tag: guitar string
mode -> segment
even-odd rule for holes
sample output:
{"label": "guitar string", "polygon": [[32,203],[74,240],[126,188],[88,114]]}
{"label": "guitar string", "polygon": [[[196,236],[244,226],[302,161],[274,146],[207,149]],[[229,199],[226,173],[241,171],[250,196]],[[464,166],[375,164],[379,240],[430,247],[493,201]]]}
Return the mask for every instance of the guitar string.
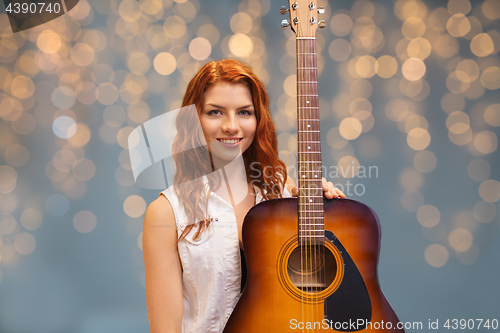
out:
{"label": "guitar string", "polygon": [[[298,242],[300,259],[300,269],[302,273],[304,266],[303,258],[302,245],[302,241],[303,217],[303,213],[302,208],[300,205],[301,201],[303,201],[301,190],[303,187],[303,183],[301,179],[299,179],[299,201],[299,220],[300,222]],[[296,47],[297,57],[296,61],[297,65],[297,76],[299,77],[300,73],[301,61],[300,54],[300,40],[296,38]],[[301,125],[300,122],[301,117],[300,112],[300,88],[298,83],[297,88],[298,120],[297,124],[298,130],[298,135],[300,136]],[[302,274],[300,276],[300,282],[302,287],[301,298],[301,309],[302,317],[304,317],[304,308],[305,310],[303,289],[304,283],[304,275]],[[301,167],[301,159],[299,156],[299,171]],[[304,332],[304,326],[302,330]]]}

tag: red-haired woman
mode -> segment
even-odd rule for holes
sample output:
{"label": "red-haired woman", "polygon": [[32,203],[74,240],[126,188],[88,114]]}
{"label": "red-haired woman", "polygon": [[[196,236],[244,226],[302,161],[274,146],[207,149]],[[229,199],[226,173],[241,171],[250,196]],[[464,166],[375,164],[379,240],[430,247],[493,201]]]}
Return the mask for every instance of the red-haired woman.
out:
{"label": "red-haired woman", "polygon": [[[285,165],[278,157],[276,132],[269,110],[268,96],[262,83],[249,67],[236,60],[224,60],[216,62],[211,62],[202,67],[189,84],[182,103],[183,107],[176,120],[177,134],[172,147],[177,170],[173,185],[163,192],[147,209],[144,222],[143,243],[146,277],[147,306],[151,332],[220,332],[239,298],[242,278],[242,270],[240,258],[241,232],[243,220],[250,208],[260,201],[296,195],[297,189],[287,174]],[[325,198],[346,197],[330,183],[323,179]]]}

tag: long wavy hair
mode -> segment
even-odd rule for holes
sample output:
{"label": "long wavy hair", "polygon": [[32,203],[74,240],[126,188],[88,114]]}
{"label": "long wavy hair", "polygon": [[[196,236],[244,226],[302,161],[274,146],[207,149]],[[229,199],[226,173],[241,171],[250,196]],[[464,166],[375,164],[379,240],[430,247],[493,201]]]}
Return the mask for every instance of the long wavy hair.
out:
{"label": "long wavy hair", "polygon": [[[183,239],[197,225],[197,231],[193,238],[197,239],[212,221],[213,217],[205,216],[201,207],[205,207],[207,213],[208,199],[211,193],[221,185],[220,177],[216,177],[208,150],[200,138],[203,134],[199,120],[193,117],[200,117],[204,103],[204,93],[215,84],[222,82],[246,85],[250,91],[257,121],[257,127],[253,141],[243,155],[247,181],[258,188],[265,199],[271,199],[280,198],[287,178],[286,166],[278,157],[276,130],[269,111],[269,99],[263,83],[248,66],[237,60],[227,59],[208,63],[204,65],[188,84],[181,106],[186,107],[194,104],[197,112],[182,112],[188,108],[181,109],[176,121],[177,133],[173,143],[172,150],[177,171],[174,180],[174,188],[190,222],[180,236],[179,240]],[[207,192],[203,183],[202,176],[211,174]],[[188,167],[196,164],[196,168]]]}

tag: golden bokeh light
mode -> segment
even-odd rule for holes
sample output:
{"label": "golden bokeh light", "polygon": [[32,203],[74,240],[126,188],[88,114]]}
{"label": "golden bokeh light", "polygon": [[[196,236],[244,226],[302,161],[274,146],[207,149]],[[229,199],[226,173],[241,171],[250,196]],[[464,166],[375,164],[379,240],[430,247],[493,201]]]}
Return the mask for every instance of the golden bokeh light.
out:
{"label": "golden bokeh light", "polygon": [[426,30],[426,26],[422,19],[421,19],[417,17],[411,17],[407,19],[406,19],[403,24],[401,30],[404,37],[408,39],[413,39],[418,38],[423,36]]}
{"label": "golden bokeh light", "polygon": [[414,189],[418,189],[422,187],[424,183],[424,177],[421,173],[416,170],[412,168],[405,168],[400,174],[399,179],[399,183],[403,189],[407,190]]}
{"label": "golden bokeh light", "polygon": [[88,233],[95,229],[95,228],[97,224],[97,220],[95,215],[93,212],[86,210],[82,210],[75,214],[74,218],[73,219],[73,225],[76,230],[81,233]]}
{"label": "golden bokeh light", "polygon": [[95,59],[95,52],[93,48],[89,45],[85,43],[76,43],[78,44],[74,45],[70,52],[72,61],[77,65],[83,67],[87,66],[91,64],[92,64]]}
{"label": "golden bokeh light", "polygon": [[402,71],[403,75],[407,80],[411,81],[415,81],[419,80],[425,75],[426,71],[426,66],[424,62],[420,59],[416,58],[408,58],[410,59],[406,60],[402,66]]}
{"label": "golden bokeh light", "polygon": [[406,101],[405,101],[401,99],[391,99],[387,104],[385,109],[385,113],[388,118],[393,121],[397,121],[400,116],[400,115],[405,114],[409,112],[409,107]]}
{"label": "golden bokeh light", "polygon": [[465,15],[461,13],[457,13],[450,17],[447,23],[446,27],[449,34],[454,37],[462,37],[466,35],[470,30],[471,29],[471,25],[468,19]]}
{"label": "golden bokeh light", "polygon": [[465,113],[461,111],[455,111],[451,113],[447,117],[446,121],[446,125],[449,131],[455,134],[461,134],[468,130],[470,127],[470,121],[469,116]]}
{"label": "golden bokeh light", "polygon": [[426,17],[428,11],[426,6],[423,2],[411,0],[412,1],[399,1],[395,2],[394,12],[399,19],[403,21],[406,19],[413,17],[421,18],[422,19]]}
{"label": "golden bokeh light", "polygon": [[162,75],[170,75],[176,69],[177,65],[176,58],[171,54],[167,52],[162,52],[157,55],[154,60],[154,67],[157,72]]}
{"label": "golden bokeh light", "polygon": [[247,34],[251,32],[252,30],[252,17],[246,13],[244,12],[238,12],[231,17],[230,22],[230,26],[232,31],[236,34],[236,33]]}
{"label": "golden bokeh light", "polygon": [[140,52],[133,52],[129,57],[127,61],[127,63],[128,67],[133,74],[142,75],[143,75],[149,71],[151,64],[150,60],[147,54]]}
{"label": "golden bokeh light", "polygon": [[414,128],[408,133],[407,138],[407,142],[410,148],[411,148],[418,151],[426,149],[430,143],[431,139],[431,137],[429,133],[426,129],[422,128]]}
{"label": "golden bokeh light", "polygon": [[93,161],[89,159],[85,158],[76,161],[74,165],[72,170],[73,176],[77,179],[81,181],[87,181],[91,179],[95,174],[96,170],[96,167]]}
{"label": "golden bokeh light", "polygon": [[472,233],[468,230],[463,228],[457,228],[450,232],[448,239],[450,246],[455,250],[459,252],[464,252],[468,250],[472,245],[473,241],[473,237]]}
{"label": "golden bokeh light", "polygon": [[230,37],[228,44],[229,49],[232,54],[237,57],[248,57],[253,50],[254,45],[252,39],[246,35],[239,33],[237,33]]}
{"label": "golden bokeh light", "polygon": [[137,218],[142,216],[146,210],[146,203],[144,199],[140,196],[136,195],[132,195],[128,197],[127,197],[124,202],[123,207],[125,214],[133,218]]}
{"label": "golden bokeh light", "polygon": [[26,232],[22,232],[17,235],[14,240],[14,248],[19,254],[24,255],[28,255],[32,253],[35,249],[36,247],[36,242],[35,237],[31,234]]}
{"label": "golden bokeh light", "polygon": [[447,76],[446,81],[446,86],[450,92],[454,93],[455,94],[459,94],[465,92],[470,86],[470,82],[465,82],[458,78],[458,77],[456,72],[452,72]]}
{"label": "golden bokeh light", "polygon": [[478,182],[482,182],[486,180],[490,177],[491,170],[491,166],[489,162],[483,159],[475,159],[468,164],[467,171],[469,177],[473,180]]}
{"label": "golden bokeh light", "polygon": [[15,143],[8,145],[5,151],[4,156],[6,161],[10,166],[17,167],[24,165],[29,159],[29,153],[28,149],[24,146],[20,144],[16,143]]}
{"label": "golden bokeh light", "polygon": [[389,78],[395,75],[398,69],[398,64],[395,58],[391,56],[387,55],[383,55],[377,59],[374,65],[374,69],[378,76],[382,77],[383,78]]}
{"label": "golden bokeh light", "polygon": [[134,128],[129,126],[127,127],[121,128],[118,132],[116,138],[117,143],[123,148],[128,149],[128,138],[131,132],[132,133],[134,129]]}
{"label": "golden bokeh light", "polygon": [[339,159],[337,163],[337,169],[340,176],[344,178],[355,178],[358,173],[360,169],[360,164],[357,158],[353,156],[349,155],[346,155]]}
{"label": "golden bokeh light", "polygon": [[37,45],[40,50],[45,53],[49,54],[53,54],[59,51],[62,45],[62,41],[59,34],[51,30],[43,30],[39,35],[37,39]]}
{"label": "golden bokeh light", "polygon": [[331,18],[330,25],[330,29],[332,33],[339,37],[343,37],[348,35],[351,31],[353,26],[353,22],[351,17],[348,14],[344,13],[339,13],[335,15]]}
{"label": "golden bokeh light", "polygon": [[480,152],[484,154],[488,154],[492,153],[497,150],[498,144],[498,140],[497,136],[494,132],[486,130],[480,132],[475,135],[474,140],[474,147]]}
{"label": "golden bokeh light", "polygon": [[101,83],[103,84],[99,84],[95,92],[97,101],[104,105],[111,105],[115,103],[118,99],[119,95],[119,92],[115,85],[111,83]]}
{"label": "golden bokeh light", "polygon": [[479,194],[482,199],[487,202],[492,203],[496,202],[500,200],[500,182],[496,180],[492,179],[488,179],[481,183],[479,189]]}
{"label": "golden bokeh light", "polygon": [[457,39],[447,34],[443,34],[432,43],[432,47],[441,58],[450,58],[458,52],[459,48],[459,44]]}
{"label": "golden bokeh light", "polygon": [[464,82],[470,82],[468,83],[475,81],[479,76],[479,72],[480,74],[479,68],[476,62],[470,59],[465,59],[458,64],[455,72],[458,79]]}
{"label": "golden bokeh light", "polygon": [[448,134],[450,141],[456,145],[461,146],[468,144],[472,140],[473,134],[471,128],[468,128],[465,132],[458,134],[449,131]]}
{"label": "golden bokeh light", "polygon": [[26,208],[22,213],[20,217],[20,222],[24,229],[32,231],[37,229],[41,226],[43,219],[42,215],[39,210],[38,210],[34,208]]}
{"label": "golden bokeh light", "polygon": [[89,127],[84,123],[80,123],[82,122],[76,124],[76,133],[68,139],[68,143],[75,147],[82,147],[86,145],[89,141],[91,137],[91,131]]}
{"label": "golden bokeh light", "polygon": [[495,20],[500,18],[500,5],[498,1],[496,0],[486,0],[482,3],[482,7],[481,7],[483,15],[487,18],[491,20]]}
{"label": "golden bokeh light", "polygon": [[427,263],[432,266],[435,267],[442,267],[445,265],[449,258],[449,253],[447,249],[442,245],[438,244],[432,244],[427,247],[424,252],[424,257]]}
{"label": "golden bokeh light", "polygon": [[373,77],[376,73],[375,66],[377,60],[372,56],[368,55],[358,57],[355,63],[355,70],[357,74],[358,75],[363,78],[369,78]]}
{"label": "golden bokeh light", "polygon": [[420,207],[424,204],[424,198],[420,191],[414,189],[410,189],[405,191],[401,197],[400,202],[404,209],[410,212],[417,212]]}
{"label": "golden bokeh light", "polygon": [[340,62],[346,60],[351,54],[351,44],[346,40],[341,38],[337,38],[332,41],[329,46],[328,51],[329,54],[332,59]]}
{"label": "golden bokeh light", "polygon": [[0,193],[1,193],[5,194],[10,193],[15,189],[17,182],[17,178],[18,176],[16,170],[10,166],[4,165],[0,165]]}
{"label": "golden bokeh light", "polygon": [[489,35],[485,33],[481,33],[477,35],[471,40],[470,47],[471,50],[476,56],[481,57],[485,57],[491,54],[494,50],[494,45],[493,41]]}
{"label": "golden bokeh light", "polygon": [[212,51],[212,47],[209,41],[206,39],[202,37],[197,37],[190,42],[189,47],[189,52],[190,54],[195,60],[202,61],[208,58],[210,55]]}
{"label": "golden bokeh light", "polygon": [[487,123],[492,126],[499,127],[500,125],[500,103],[495,103],[487,107],[484,113],[484,118]]}
{"label": "golden bokeh light", "polygon": [[417,219],[419,223],[423,226],[427,228],[431,228],[436,226],[440,221],[441,215],[438,208],[432,205],[422,205],[417,211]]}
{"label": "golden bokeh light", "polygon": [[339,131],[342,137],[347,140],[354,140],[359,137],[362,131],[362,127],[361,122],[357,119],[353,117],[349,117],[344,119],[343,119],[339,126]]}
{"label": "golden bokeh light", "polygon": [[179,39],[186,33],[187,29],[186,23],[185,23],[184,19],[178,16],[174,15],[169,17],[164,21],[163,28],[164,31],[167,36],[173,39]]}
{"label": "golden bokeh light", "polygon": [[490,223],[495,219],[497,210],[495,204],[490,202],[480,201],[474,205],[473,211],[473,215],[475,219],[483,223]]}
{"label": "golden bokeh light", "polygon": [[423,150],[416,153],[413,159],[413,164],[416,170],[423,173],[428,173],[434,170],[437,165],[437,159],[435,155],[435,154],[430,151],[426,150]]}
{"label": "golden bokeh light", "polygon": [[131,0],[123,0],[118,7],[118,12],[123,19],[128,22],[135,22],[141,17],[142,13],[141,5],[137,1]]}
{"label": "golden bokeh light", "polygon": [[[409,57],[412,58],[417,58],[423,60],[427,58],[430,55],[432,48],[431,44],[427,39],[423,38],[415,38],[417,39],[413,39],[408,43],[406,51]],[[405,60],[407,59],[402,59]]]}
{"label": "golden bokeh light", "polygon": [[484,70],[482,74],[481,75],[481,84],[487,89],[491,90],[495,90],[500,88],[500,68],[497,66],[491,66]]}
{"label": "golden bokeh light", "polygon": [[452,0],[448,2],[448,12],[453,15],[459,13],[465,15],[470,12],[472,8],[471,4],[469,0]]}
{"label": "golden bokeh light", "polygon": [[18,75],[11,81],[10,86],[10,90],[13,96],[19,99],[26,99],[32,96],[35,90],[35,86],[33,82],[29,77],[21,75]]}

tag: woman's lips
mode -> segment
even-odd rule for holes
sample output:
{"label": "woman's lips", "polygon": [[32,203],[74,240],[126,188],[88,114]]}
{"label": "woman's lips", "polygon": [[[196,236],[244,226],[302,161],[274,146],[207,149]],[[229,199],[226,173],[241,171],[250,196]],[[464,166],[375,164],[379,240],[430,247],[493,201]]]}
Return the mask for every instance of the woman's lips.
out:
{"label": "woman's lips", "polygon": [[[235,147],[237,146],[242,142],[243,138],[238,138],[238,141],[234,143],[222,142],[221,139],[217,138],[217,141],[224,145],[224,146],[229,147]],[[224,139],[227,140],[229,139]],[[233,140],[234,142],[234,139]]]}

